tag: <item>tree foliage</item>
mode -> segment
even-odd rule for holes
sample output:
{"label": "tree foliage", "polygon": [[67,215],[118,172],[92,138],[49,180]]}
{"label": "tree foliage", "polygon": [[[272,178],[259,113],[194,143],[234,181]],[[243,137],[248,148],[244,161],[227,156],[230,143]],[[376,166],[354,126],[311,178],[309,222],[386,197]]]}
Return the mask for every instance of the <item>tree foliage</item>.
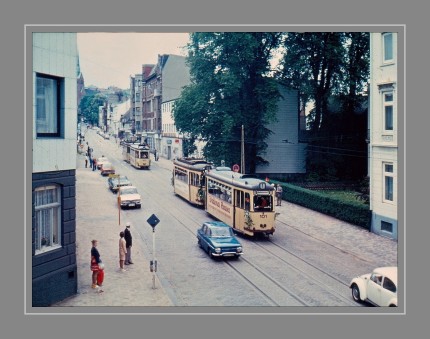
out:
{"label": "tree foliage", "polygon": [[82,116],[86,119],[87,122],[94,125],[98,125],[99,113],[99,106],[103,106],[106,100],[105,96],[97,92],[96,94],[84,96],[80,102],[80,108]]}
{"label": "tree foliage", "polygon": [[300,100],[303,109],[307,103],[313,102],[314,106],[307,118],[307,122],[309,130],[308,141],[307,168],[309,172],[316,172],[322,179],[359,177],[366,173],[366,155],[367,147],[365,143],[367,129],[366,122],[366,104],[367,98],[362,94],[365,90],[369,74],[369,33],[363,32],[310,32],[308,33],[288,33],[284,42],[285,53],[280,65],[280,69],[276,76],[285,84],[299,90]]}
{"label": "tree foliage", "polygon": [[199,32],[190,34],[187,62],[190,68],[191,82],[182,92],[173,109],[173,114],[176,126],[180,132],[188,135],[192,138],[201,138],[207,142],[204,151],[204,156],[218,165],[223,159],[227,166],[240,162],[241,156],[241,125],[245,128],[245,149],[246,171],[253,173],[256,165],[265,161],[261,156],[268,145],[264,141],[270,132],[265,126],[270,122],[274,121],[274,114],[279,96],[279,92],[275,80],[270,76],[270,62],[273,53],[281,41],[282,33],[268,32],[227,33],[223,32]]}

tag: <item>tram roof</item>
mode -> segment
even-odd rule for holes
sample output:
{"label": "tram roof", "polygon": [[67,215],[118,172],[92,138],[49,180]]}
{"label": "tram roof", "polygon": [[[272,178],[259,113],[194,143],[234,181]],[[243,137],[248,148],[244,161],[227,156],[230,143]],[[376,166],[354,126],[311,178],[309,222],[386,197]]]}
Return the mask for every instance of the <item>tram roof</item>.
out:
{"label": "tram roof", "polygon": [[174,160],[174,164],[190,169],[202,170],[206,169],[207,166],[213,166],[213,164],[203,159],[199,158],[179,158]]}
{"label": "tram roof", "polygon": [[124,144],[125,146],[129,146],[136,149],[143,150],[148,150],[150,149],[149,145],[140,143],[138,142],[125,142]]}
{"label": "tram roof", "polygon": [[274,190],[274,187],[262,180],[258,178],[251,174],[244,174],[232,171],[227,167],[219,167],[210,170],[206,175],[215,179],[218,179],[228,184],[232,184],[239,187],[256,190],[270,190],[268,191]]}

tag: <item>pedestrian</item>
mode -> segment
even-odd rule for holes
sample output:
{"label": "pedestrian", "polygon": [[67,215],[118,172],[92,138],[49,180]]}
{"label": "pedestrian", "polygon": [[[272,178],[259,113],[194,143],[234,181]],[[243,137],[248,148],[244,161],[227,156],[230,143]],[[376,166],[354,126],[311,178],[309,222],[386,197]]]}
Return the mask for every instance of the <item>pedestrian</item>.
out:
{"label": "pedestrian", "polygon": [[119,243],[119,260],[120,270],[121,272],[125,272],[126,271],[124,268],[124,263],[127,251],[126,246],[126,242],[124,238],[124,233],[122,230],[119,235],[120,236]]}
{"label": "pedestrian", "polygon": [[88,158],[86,155],[85,160],[85,168],[87,168],[88,162]]}
{"label": "pedestrian", "polygon": [[97,163],[96,158],[93,158],[93,165],[92,170],[95,171],[97,167]]}
{"label": "pedestrian", "polygon": [[131,257],[132,238],[132,236],[130,230],[131,225],[130,222],[126,222],[126,227],[124,231],[124,237],[126,244],[126,249],[127,251],[125,259],[125,265],[133,264]]}
{"label": "pedestrian", "polygon": [[[98,249],[97,250],[98,241],[94,239],[94,240],[90,241],[92,242],[91,255],[91,261],[92,281],[92,288],[95,289],[99,289],[100,286],[98,285],[97,280],[98,282],[98,277],[102,263]],[[104,292],[100,288],[99,292]]]}
{"label": "pedestrian", "polygon": [[276,190],[277,206],[281,206],[282,199],[282,195],[283,191],[282,186],[279,184],[277,184]]}
{"label": "pedestrian", "polygon": [[93,160],[91,156],[89,156],[90,169],[91,168],[92,170],[93,164]]}
{"label": "pedestrian", "polygon": [[154,160],[157,161],[158,160],[157,155],[157,151],[158,150],[154,149]]}

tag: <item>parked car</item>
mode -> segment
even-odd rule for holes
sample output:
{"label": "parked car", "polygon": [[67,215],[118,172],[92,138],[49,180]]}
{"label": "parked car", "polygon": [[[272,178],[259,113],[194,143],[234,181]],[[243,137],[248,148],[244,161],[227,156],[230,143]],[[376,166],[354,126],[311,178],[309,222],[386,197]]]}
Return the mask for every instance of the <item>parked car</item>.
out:
{"label": "parked car", "polygon": [[239,258],[243,253],[243,249],[241,244],[235,235],[232,228],[223,222],[217,221],[209,221],[203,223],[201,227],[197,231],[198,245],[212,257],[232,257]]}
{"label": "parked car", "polygon": [[109,177],[108,180],[109,189],[113,192],[116,193],[118,192],[119,187],[128,186],[132,186],[132,184],[130,180],[125,176],[121,175],[118,179],[118,177]]}
{"label": "parked car", "polygon": [[122,209],[123,208],[130,208],[132,207],[141,208],[141,197],[137,190],[138,189],[134,186],[125,186],[123,187],[119,187],[118,202]]}
{"label": "parked car", "polygon": [[103,156],[101,157],[96,159],[96,163],[97,169],[101,169],[102,164],[106,162],[109,162],[108,158]]}
{"label": "parked car", "polygon": [[375,306],[384,306],[397,307],[397,284],[398,280],[397,271],[397,267],[380,267],[374,269],[372,273],[370,273],[355,277],[350,283],[350,287],[352,290],[352,297],[357,302],[365,301]]}
{"label": "parked car", "polygon": [[102,176],[106,176],[110,174],[115,174],[115,170],[113,166],[110,162],[103,162],[100,169],[101,170],[101,174]]}

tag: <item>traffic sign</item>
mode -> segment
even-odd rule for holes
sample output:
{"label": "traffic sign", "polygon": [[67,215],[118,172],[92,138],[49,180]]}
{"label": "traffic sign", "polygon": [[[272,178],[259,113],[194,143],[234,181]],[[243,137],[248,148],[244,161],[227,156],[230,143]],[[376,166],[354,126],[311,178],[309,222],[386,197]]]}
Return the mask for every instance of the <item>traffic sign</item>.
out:
{"label": "traffic sign", "polygon": [[232,168],[234,172],[239,172],[240,168],[238,164],[234,164]]}
{"label": "traffic sign", "polygon": [[155,214],[152,214],[147,220],[148,224],[154,229],[155,229],[155,227],[160,221]]}

